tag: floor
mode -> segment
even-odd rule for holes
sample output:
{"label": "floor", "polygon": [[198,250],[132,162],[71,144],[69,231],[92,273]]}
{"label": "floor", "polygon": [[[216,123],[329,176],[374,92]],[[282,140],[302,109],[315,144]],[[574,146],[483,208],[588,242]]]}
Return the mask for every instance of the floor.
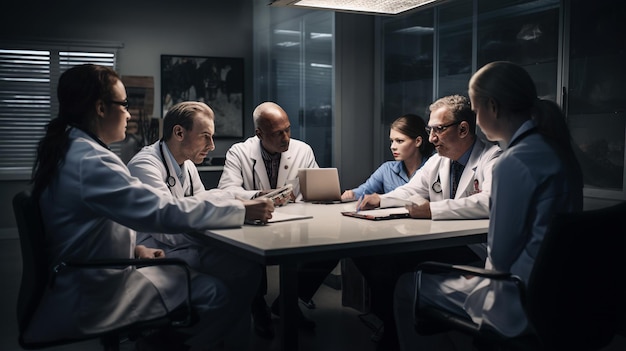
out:
{"label": "floor", "polygon": [[[371,351],[376,350],[376,343],[371,339],[374,335],[373,330],[378,324],[378,320],[374,316],[362,313],[353,308],[342,306],[342,295],[340,289],[336,289],[330,286],[340,287],[335,284],[324,284],[318,291],[314,298],[316,309],[303,308],[304,313],[318,324],[314,331],[309,332],[301,330],[299,336],[301,351],[337,351],[348,350]],[[21,259],[18,239],[8,238],[0,238],[0,276],[5,277],[5,283],[0,291],[0,351],[15,351],[22,350],[17,343],[17,328],[15,320],[15,302],[18,294],[21,271]],[[279,351],[279,339],[267,340],[253,336],[250,351]],[[47,349],[53,351],[78,351],[101,350],[100,346],[96,340]],[[271,303],[277,294],[278,268],[274,266],[268,268],[268,290],[267,301]],[[626,351],[626,337],[617,337],[611,345],[601,351]],[[460,349],[469,350],[468,341],[460,337],[457,341]],[[130,342],[122,343],[122,351],[133,351],[135,346]],[[278,319],[273,319],[276,329],[278,331]],[[336,278],[329,283],[337,283]]]}

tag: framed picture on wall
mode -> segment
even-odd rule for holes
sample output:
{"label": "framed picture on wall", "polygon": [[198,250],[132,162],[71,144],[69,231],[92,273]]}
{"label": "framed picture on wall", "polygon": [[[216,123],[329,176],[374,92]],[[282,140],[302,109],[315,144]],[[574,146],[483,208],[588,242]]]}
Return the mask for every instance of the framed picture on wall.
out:
{"label": "framed picture on wall", "polygon": [[244,71],[243,58],[208,57],[175,55],[161,55],[161,95],[162,117],[164,117],[169,108],[180,101],[202,101],[211,107],[215,115],[215,138],[243,138],[243,99]]}

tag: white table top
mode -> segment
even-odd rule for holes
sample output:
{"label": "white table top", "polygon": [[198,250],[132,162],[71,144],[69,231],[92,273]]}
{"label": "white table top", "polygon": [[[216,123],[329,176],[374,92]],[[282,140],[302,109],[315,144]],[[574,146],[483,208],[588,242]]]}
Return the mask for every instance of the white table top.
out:
{"label": "white table top", "polygon": [[227,243],[225,247],[242,252],[266,264],[274,264],[289,260],[305,261],[309,255],[313,259],[321,259],[321,254],[335,258],[384,253],[390,253],[457,245],[485,242],[489,221],[485,219],[481,220],[465,220],[433,221],[429,219],[396,219],[377,221],[342,216],[341,211],[354,211],[356,202],[330,205],[298,202],[275,209],[279,212],[309,216],[313,218],[274,223],[259,226],[253,225],[245,225],[241,228],[210,230],[200,234],[220,243]]}

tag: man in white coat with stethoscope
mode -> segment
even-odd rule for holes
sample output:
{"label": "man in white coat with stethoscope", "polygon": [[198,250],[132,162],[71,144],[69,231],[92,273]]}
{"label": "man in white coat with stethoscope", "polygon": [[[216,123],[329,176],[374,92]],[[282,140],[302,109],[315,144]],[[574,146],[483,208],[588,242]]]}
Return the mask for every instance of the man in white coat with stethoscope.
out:
{"label": "man in white coat with stethoscope", "polygon": [[[127,165],[132,175],[168,196],[179,198],[199,195],[217,201],[221,199],[234,199],[234,194],[216,189],[206,190],[202,182],[195,164],[201,163],[210,151],[214,149],[213,139],[214,131],[214,113],[205,103],[188,101],[180,103],[169,109],[163,121],[163,137],[160,141],[145,147],[131,159]],[[152,247],[162,249],[167,257],[181,258],[197,271],[216,277],[224,283],[229,291],[229,308],[222,317],[222,323],[230,327],[224,329],[229,332],[224,338],[228,350],[246,350],[248,346],[250,325],[250,308],[252,300],[260,282],[261,272],[257,264],[211,246],[192,236],[185,234],[138,233],[137,242]],[[265,199],[243,200],[246,211],[246,219],[258,219],[259,203],[270,201]],[[227,212],[220,222],[212,223],[216,228],[232,225]],[[232,215],[236,213],[233,208]]]}
{"label": "man in white coat with stethoscope", "polygon": [[[298,168],[318,168],[312,148],[304,142],[291,138],[291,126],[288,115],[279,105],[273,102],[263,102],[257,106],[253,112],[253,118],[256,135],[231,146],[226,155],[224,170],[218,185],[218,188],[234,193],[243,198],[250,199],[263,195],[275,189],[291,184],[293,188],[291,196],[274,201],[277,206],[285,205],[289,199],[296,201],[301,198],[298,183]],[[300,264],[298,268],[298,294],[301,300],[310,303],[313,296],[326,277],[337,266],[338,261],[322,261]],[[261,337],[272,338],[274,333],[268,309],[264,297],[266,289],[263,281],[252,308],[255,331]],[[299,326],[306,329],[312,329],[316,324],[299,310]],[[277,298],[272,305],[271,311],[275,314],[280,314]]]}
{"label": "man in white coat with stethoscope", "polygon": [[266,102],[259,105],[255,110],[253,114],[256,135],[242,142],[234,144],[227,152],[225,161],[224,170],[219,181],[218,188],[230,191],[246,199],[250,199],[289,184],[293,185],[293,199],[300,198],[298,179],[298,168],[319,168],[313,150],[308,144],[290,137],[290,123],[287,113],[277,104],[270,102]]}
{"label": "man in white coat with stethoscope", "polygon": [[[491,177],[493,165],[502,151],[498,146],[484,143],[475,133],[476,125],[474,113],[470,110],[469,99],[459,96],[452,96],[439,99],[430,106],[431,112],[427,129],[430,136],[428,141],[434,144],[437,154],[432,156],[408,183],[386,194],[365,197],[361,204],[362,208],[405,206],[405,201],[396,200],[409,200],[413,202],[409,209],[412,218],[430,218],[434,220],[453,219],[476,219],[489,217],[489,201],[491,189]],[[457,181],[456,190],[454,183],[454,162],[461,164],[460,177]],[[464,109],[458,106],[468,106]]]}
{"label": "man in white coat with stethoscope", "polygon": [[[442,97],[429,106],[430,116],[426,130],[429,135],[429,140],[435,147],[437,154],[432,156],[416,173],[408,183],[386,194],[379,194],[366,195],[357,206],[361,209],[369,209],[377,207],[387,207],[406,206],[412,218],[417,218],[437,220],[489,218],[489,207],[493,166],[502,152],[499,146],[483,142],[476,134],[476,115],[471,109],[469,98],[458,95]],[[392,307],[394,286],[399,276],[404,272],[409,271],[421,261],[433,260],[467,264],[483,262],[487,255],[485,243],[475,245],[423,251],[403,255],[368,257],[354,261],[372,287],[372,308],[381,312],[385,330],[382,342],[381,349],[398,349],[397,339]]]}

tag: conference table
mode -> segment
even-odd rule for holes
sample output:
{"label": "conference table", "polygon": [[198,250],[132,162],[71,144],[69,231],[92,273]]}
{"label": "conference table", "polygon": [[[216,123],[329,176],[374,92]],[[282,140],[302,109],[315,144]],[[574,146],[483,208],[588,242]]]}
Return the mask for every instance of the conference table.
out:
{"label": "conference table", "polygon": [[356,203],[343,203],[323,204],[299,202],[276,208],[275,217],[294,216],[298,218],[279,222],[273,222],[262,225],[247,225],[237,228],[210,230],[193,234],[209,244],[217,246],[265,265],[279,265],[280,317],[281,344],[283,350],[298,350],[297,310],[298,306],[297,285],[297,265],[303,262],[327,260],[361,256],[400,253],[421,250],[472,244],[485,242],[489,221],[485,219],[471,220],[451,220],[435,221],[428,219],[403,218],[384,220],[370,220],[343,216],[341,212],[355,210]]}

